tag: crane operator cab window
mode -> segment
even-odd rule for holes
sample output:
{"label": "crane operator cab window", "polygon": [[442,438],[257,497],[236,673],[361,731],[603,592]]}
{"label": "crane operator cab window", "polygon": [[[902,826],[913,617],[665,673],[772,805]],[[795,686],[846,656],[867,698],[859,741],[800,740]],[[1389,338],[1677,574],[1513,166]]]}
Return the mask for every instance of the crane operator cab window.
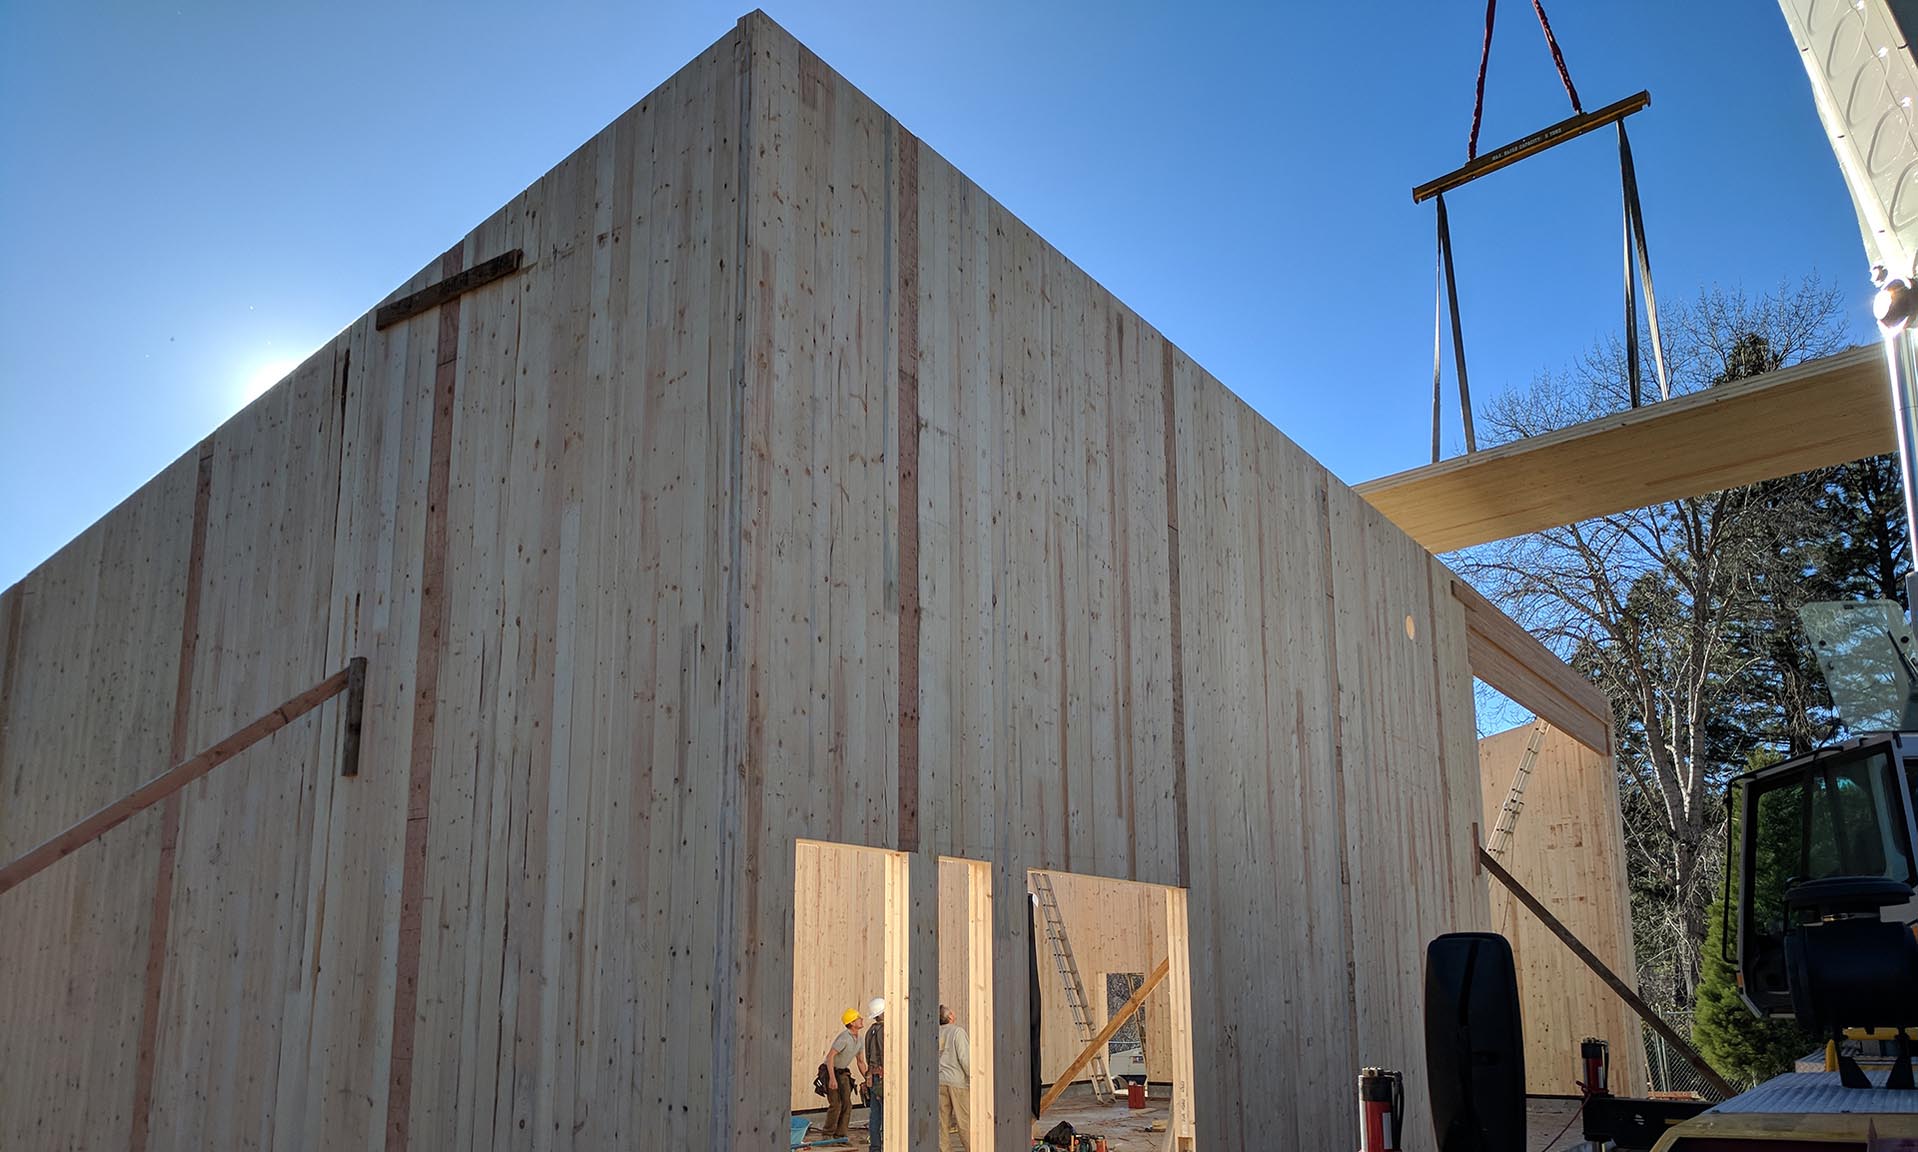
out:
{"label": "crane operator cab window", "polygon": [[[1724,933],[1728,953],[1735,938],[1737,982],[1749,1006],[1761,1015],[1794,1016],[1787,938],[1838,940],[1820,925],[1869,918],[1906,924],[1918,919],[1918,864],[1915,860],[1914,792],[1918,787],[1918,665],[1913,656],[1914,633],[1896,602],[1879,600],[1807,604],[1799,614],[1842,725],[1852,740],[1736,777],[1729,785],[1726,886],[1723,915],[1737,927]],[[1798,993],[1812,996],[1813,973],[1806,970]]]}
{"label": "crane operator cab window", "polygon": [[[1739,828],[1733,841],[1740,855],[1735,872],[1739,886],[1739,971],[1744,995],[1756,1011],[1774,1016],[1793,1013],[1783,944],[1795,913],[1788,907],[1787,892],[1800,882],[1838,877],[1879,877],[1918,886],[1918,868],[1914,867],[1911,830],[1912,771],[1918,768],[1918,734],[1867,737],[1749,774],[1734,783],[1744,786],[1732,809]],[[1910,921],[1918,909],[1907,905],[1884,908],[1883,918]],[[1905,740],[1910,741],[1911,761],[1903,753]]]}

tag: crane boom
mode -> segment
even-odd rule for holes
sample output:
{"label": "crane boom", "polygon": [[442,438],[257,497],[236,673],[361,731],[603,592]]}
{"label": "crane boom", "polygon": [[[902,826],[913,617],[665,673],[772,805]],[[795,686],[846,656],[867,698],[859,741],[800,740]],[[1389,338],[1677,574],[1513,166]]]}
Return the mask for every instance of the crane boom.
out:
{"label": "crane boom", "polygon": [[[1851,196],[1874,281],[1880,288],[1876,306],[1886,352],[1912,556],[1918,556],[1918,349],[1907,327],[1918,307],[1918,189],[1918,63],[1908,31],[1918,31],[1918,0],[1779,0],[1809,79],[1817,111]],[[1907,604],[1918,606],[1913,578],[1907,577]]]}

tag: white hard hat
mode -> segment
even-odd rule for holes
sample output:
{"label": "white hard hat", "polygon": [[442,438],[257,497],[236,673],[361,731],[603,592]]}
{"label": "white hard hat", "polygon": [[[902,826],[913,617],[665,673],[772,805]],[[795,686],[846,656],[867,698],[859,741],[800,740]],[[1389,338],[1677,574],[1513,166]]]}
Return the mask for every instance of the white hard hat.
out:
{"label": "white hard hat", "polygon": [[875,997],[867,1004],[866,1015],[869,1017],[876,1017],[883,1014],[886,1006],[883,998],[879,997]]}

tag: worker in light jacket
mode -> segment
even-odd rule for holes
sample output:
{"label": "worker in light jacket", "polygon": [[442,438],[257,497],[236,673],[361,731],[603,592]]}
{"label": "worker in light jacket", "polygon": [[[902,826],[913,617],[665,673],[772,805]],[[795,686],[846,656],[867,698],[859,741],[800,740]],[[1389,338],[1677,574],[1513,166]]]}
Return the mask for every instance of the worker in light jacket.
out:
{"label": "worker in light jacket", "polygon": [[871,1022],[865,1037],[865,1068],[868,1080],[869,1135],[872,1152],[883,1152],[884,1138],[884,1033],[883,1015],[886,1006],[883,998],[874,998],[868,1003],[867,1014]]}
{"label": "worker in light jacket", "polygon": [[944,1004],[939,1009],[940,1027],[938,1033],[939,1074],[938,1091],[941,1152],[970,1152],[970,1062],[968,1033],[956,1021],[954,1013]]}

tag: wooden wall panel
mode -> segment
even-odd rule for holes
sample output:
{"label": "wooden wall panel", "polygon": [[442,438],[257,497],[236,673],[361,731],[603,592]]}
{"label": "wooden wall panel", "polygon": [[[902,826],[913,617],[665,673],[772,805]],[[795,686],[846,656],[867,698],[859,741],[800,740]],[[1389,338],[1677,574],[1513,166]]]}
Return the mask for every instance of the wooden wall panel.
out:
{"label": "wooden wall panel", "polygon": [[[503,657],[513,639],[531,627],[523,588],[528,543],[539,556],[538,539],[516,540],[502,529],[514,509],[537,500],[543,477],[534,469],[510,484],[515,448],[513,415],[519,411],[522,275],[461,299],[458,375],[448,459],[447,626],[441,652],[426,873],[423,879],[417,1020],[413,1043],[413,1101],[408,1140],[430,1146],[487,1147],[500,1113],[496,1112],[500,1046],[511,1043],[510,1020],[501,1015],[509,890],[514,830],[528,817],[524,778],[511,770],[524,762],[512,739],[519,689],[514,664]],[[473,234],[462,264],[519,246],[541,263],[537,189],[522,195]],[[536,404],[528,401],[524,420],[536,423]]]}
{"label": "wooden wall panel", "polygon": [[[0,858],[11,859],[162,771],[167,764],[175,700],[197,462],[190,452],[0,597]],[[0,1062],[0,1146],[11,1148],[123,1147],[130,1131],[155,867],[160,845],[160,814],[148,811],[0,898],[0,1031],[10,1055]]]}
{"label": "wooden wall panel", "polygon": [[[364,317],[340,337],[346,392],[342,415],[342,460],[329,610],[327,664],[337,666],[356,655],[368,660],[361,771],[357,780],[334,783],[313,838],[306,905],[308,950],[303,965],[310,987],[289,1024],[282,1055],[277,1128],[292,1147],[382,1147],[385,1140],[409,760],[420,625],[420,561],[424,538],[436,337],[432,314],[381,333]],[[414,290],[437,279],[438,261],[406,286]]]}
{"label": "wooden wall panel", "polygon": [[[1329,1086],[1351,1060],[1349,956],[1341,912],[1348,893],[1337,881],[1342,830],[1336,804],[1340,768],[1331,719],[1346,669],[1335,664],[1334,597],[1326,573],[1332,543],[1322,522],[1323,472],[1180,355],[1167,356],[1176,422],[1181,618],[1188,622],[1184,655],[1190,782],[1193,1027],[1202,1065],[1217,1059],[1232,1075],[1199,1085],[1198,1124],[1209,1140],[1256,1143],[1265,1132],[1281,1143],[1312,1144],[1317,1133],[1337,1129],[1344,1094]],[[1257,1087],[1247,1077],[1260,1068],[1286,1067],[1287,1075]],[[1275,980],[1274,956],[1286,956],[1287,977]],[[1325,996],[1296,995],[1301,988],[1325,989]]]}
{"label": "wooden wall panel", "polygon": [[[1629,980],[1636,967],[1617,785],[1612,762],[1555,729],[1548,729],[1524,793],[1523,806],[1502,864],[1615,971]],[[1519,970],[1529,1092],[1544,1094],[1577,1094],[1579,1040],[1596,1035],[1611,1042],[1613,1092],[1638,1095],[1647,1090],[1648,1074],[1639,1018],[1501,886],[1493,884],[1489,891],[1491,927],[1511,940]],[[1493,829],[1532,732],[1529,723],[1479,740],[1483,828]]]}
{"label": "wooden wall panel", "polygon": [[[1422,1019],[1424,946],[1437,933],[1485,927],[1483,879],[1474,879],[1469,814],[1477,808],[1474,784],[1459,768],[1465,745],[1444,733],[1472,730],[1462,676],[1449,677],[1450,697],[1440,697],[1438,643],[1456,639],[1460,629],[1439,624],[1452,605],[1434,585],[1427,556],[1348,489],[1331,493],[1334,600],[1340,605],[1338,665],[1342,691],[1338,729],[1346,743],[1343,798],[1354,970],[1355,1064],[1422,1070],[1423,1040],[1413,1022]],[[1407,1089],[1407,1130],[1422,1141],[1431,1132],[1425,1094]],[[1462,668],[1462,648],[1448,645],[1453,669]]]}
{"label": "wooden wall panel", "polygon": [[714,1023],[717,967],[729,959],[721,892],[734,875],[727,830],[730,693],[728,638],[738,451],[734,345],[740,38],[728,37],[580,149],[468,241],[468,264],[519,245],[538,261],[529,272],[464,300],[449,493],[447,633],[441,651],[410,1141],[421,1146],[543,1147],[701,1146],[725,1143],[719,1103],[739,1089],[722,1056],[733,1037]]}
{"label": "wooden wall panel", "polygon": [[[273,1145],[282,1029],[289,993],[298,996],[306,947],[304,905],[317,798],[330,794],[338,764],[336,701],[310,714],[183,791],[152,1073],[149,1147],[267,1148]],[[329,674],[327,641],[339,462],[339,381],[335,347],[329,345],[214,435],[209,443],[207,511],[186,729],[188,749],[207,747]]]}
{"label": "wooden wall panel", "polygon": [[[756,22],[755,92],[773,102],[751,182],[764,211],[750,232],[770,271],[747,286],[770,330],[773,373],[748,401],[769,408],[764,516],[773,533],[752,543],[776,577],[748,580],[746,609],[778,664],[749,663],[749,699],[764,699],[768,781],[789,779],[790,750],[824,739],[820,723],[901,679],[883,643],[858,656],[874,618],[823,628],[820,584],[853,595],[907,552],[887,537],[895,495],[862,469],[882,449],[913,461],[918,554],[917,695],[896,707],[919,722],[916,817],[938,851],[992,860],[1002,887],[1037,866],[1191,886],[1195,1033],[1207,1066],[1233,1070],[1204,1083],[1196,1106],[1200,1131],[1227,1142],[1283,1131],[1307,1144],[1350,1128],[1346,1086],[1360,1054],[1416,1068],[1403,1020],[1416,1017],[1425,936],[1484,923],[1484,893],[1471,873],[1469,828],[1478,800],[1462,633],[1452,604],[1435,605],[1430,559],[1072,265],[777,29]],[[885,740],[861,755],[855,742],[814,828],[875,828],[887,847],[907,819],[870,806],[901,778]],[[831,334],[842,316],[891,316],[897,348],[918,351],[907,364]],[[917,455],[859,431],[874,405],[917,403]],[[842,474],[817,512],[785,493],[832,470]],[[1024,1066],[1024,1038],[1002,1022],[992,1052],[1003,1066]],[[1022,907],[998,927],[1012,956],[1027,943]],[[873,235],[898,237],[878,270],[860,248]],[[794,811],[783,785],[769,784],[769,811]],[[836,526],[844,507],[875,509],[862,525]],[[801,643],[831,650],[810,661],[783,659]],[[1272,980],[1272,956],[1286,955],[1293,982]],[[840,177],[820,192],[816,172]]]}
{"label": "wooden wall panel", "polygon": [[[894,155],[888,120],[761,17],[743,21],[751,57],[744,283],[742,471],[739,480],[738,611],[742,630],[736,747],[745,792],[729,802],[740,880],[725,937],[739,942],[728,971],[739,1041],[728,1062],[744,1083],[775,1083],[789,1075],[796,1023],[789,1018],[792,958],[784,895],[793,889],[791,842],[802,837],[898,849],[902,820],[899,749],[899,516],[893,277]],[[729,1102],[731,1130],[740,1143],[785,1130],[784,1094],[740,1091]],[[936,957],[906,955],[895,969],[932,975],[912,1003],[892,1003],[887,1020],[896,1036],[909,1041],[915,1026],[931,1029],[937,994]],[[910,1127],[930,1130],[931,1113],[923,1104]]]}

